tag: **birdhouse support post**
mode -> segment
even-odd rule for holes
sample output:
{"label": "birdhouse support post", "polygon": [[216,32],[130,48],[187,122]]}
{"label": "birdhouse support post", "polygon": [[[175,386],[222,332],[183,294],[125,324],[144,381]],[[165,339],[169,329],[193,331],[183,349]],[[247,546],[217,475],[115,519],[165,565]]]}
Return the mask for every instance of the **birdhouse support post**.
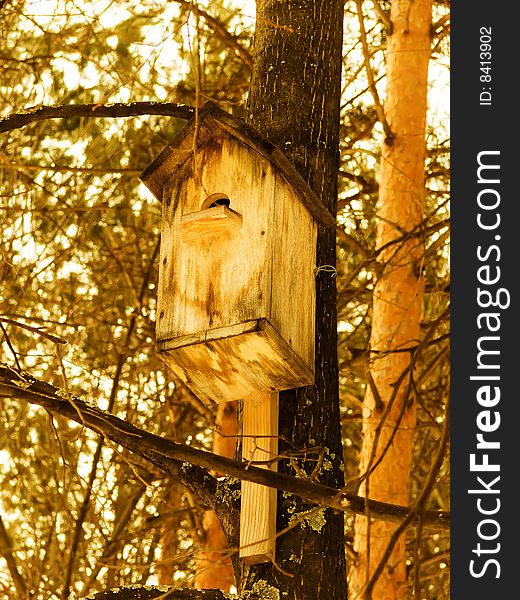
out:
{"label": "birdhouse support post", "polygon": [[[251,564],[275,561],[277,493],[275,489],[242,480],[240,523],[240,558],[245,562]],[[242,418],[242,458],[249,464],[263,468],[277,469],[278,439],[278,393],[257,392],[249,395],[244,399]]]}

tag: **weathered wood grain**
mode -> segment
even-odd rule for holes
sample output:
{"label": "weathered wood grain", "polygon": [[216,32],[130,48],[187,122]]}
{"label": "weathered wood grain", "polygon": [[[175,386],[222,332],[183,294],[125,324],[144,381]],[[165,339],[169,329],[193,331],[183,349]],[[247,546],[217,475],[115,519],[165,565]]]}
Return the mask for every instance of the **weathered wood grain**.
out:
{"label": "weathered wood grain", "polygon": [[222,205],[191,213],[182,215],[181,220],[181,239],[186,242],[196,241],[209,236],[214,236],[226,232],[230,232],[241,227],[242,221],[241,215],[230,209]]}
{"label": "weathered wood grain", "polygon": [[315,290],[315,261],[317,229],[316,223],[304,206],[297,201],[296,194],[277,173],[276,178],[276,198],[283,197],[285,201],[276,202],[273,207],[274,212],[273,219],[276,224],[269,241],[272,264],[271,269],[271,301],[270,320],[273,325],[309,366],[314,372]]}
{"label": "weathered wood grain", "polygon": [[268,160],[295,190],[298,194],[299,199],[313,215],[316,220],[326,227],[332,229],[337,225],[335,219],[319,200],[281,150],[265,139],[250,125],[244,121],[225,112],[211,102],[207,102],[177,135],[171,145],[167,146],[160,154],[141,174],[141,179],[159,200],[163,200],[164,187],[171,176],[190,156],[195,148],[202,146],[214,133],[216,129],[225,130],[235,139],[247,146],[254,152]]}
{"label": "weathered wood grain", "polygon": [[236,399],[243,399],[254,391],[265,392],[273,392],[312,384],[314,376],[310,369],[265,318],[254,321],[209,331],[204,335],[198,334],[158,342],[161,358],[174,372],[200,399],[208,404],[214,404]]}
{"label": "weathered wood grain", "polygon": [[[168,182],[163,210],[161,251],[158,298],[157,339],[161,340],[235,324],[269,315],[270,283],[268,233],[272,227],[270,211],[275,195],[275,177],[272,166],[251,160],[249,149],[217,131],[200,151],[194,165],[191,160]],[[242,226],[238,229],[223,232],[217,236],[202,236],[197,243],[183,243],[180,224],[184,215],[200,211],[208,197],[220,192],[225,194],[230,200],[229,208],[242,216]]]}

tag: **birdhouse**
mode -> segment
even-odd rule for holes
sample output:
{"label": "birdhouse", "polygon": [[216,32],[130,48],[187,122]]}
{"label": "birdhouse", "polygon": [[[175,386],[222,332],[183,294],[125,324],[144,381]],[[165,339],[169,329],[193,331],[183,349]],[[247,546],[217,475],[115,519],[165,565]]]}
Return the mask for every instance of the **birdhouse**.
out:
{"label": "birdhouse", "polygon": [[249,125],[208,102],[142,174],[141,179],[162,203],[161,247],[156,328],[157,344],[161,358],[199,398],[208,403],[217,403],[242,398],[254,391],[273,392],[312,384],[314,380],[314,344],[316,241],[318,224],[333,228],[336,222],[315,196],[281,151],[265,140]]}

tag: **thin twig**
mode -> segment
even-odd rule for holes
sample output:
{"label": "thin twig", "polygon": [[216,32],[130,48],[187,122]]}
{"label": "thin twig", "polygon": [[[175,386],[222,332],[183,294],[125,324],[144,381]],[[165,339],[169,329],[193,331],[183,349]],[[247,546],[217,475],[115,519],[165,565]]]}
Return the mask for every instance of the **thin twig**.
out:
{"label": "thin twig", "polygon": [[[49,333],[43,330],[39,327],[30,326],[30,325],[1,316],[0,317],[0,322],[4,322],[29,331],[33,332],[54,342],[60,344],[66,344],[69,342],[63,338]],[[4,328],[0,323],[0,326],[5,334]]]}
{"label": "thin twig", "polygon": [[[98,442],[94,455],[88,481],[87,487],[76,522],[66,572],[62,595],[65,600],[70,596],[70,588],[73,568],[77,551],[83,532],[83,524],[87,514],[90,504],[90,500],[99,462],[105,441],[102,435]],[[136,327],[138,314],[138,309],[141,305],[150,280],[152,266],[159,251],[160,246],[160,242],[158,239],[150,260],[147,271],[143,279],[138,300],[139,305],[132,315],[123,345],[123,349],[119,354],[115,373],[108,402],[108,411],[112,411],[115,404],[121,378],[123,368],[128,357],[127,352]],[[70,393],[66,395],[76,411],[78,407],[76,403],[71,402],[73,397]]]}
{"label": "thin twig", "polygon": [[374,101],[374,105],[378,118],[382,125],[385,135],[385,142],[387,145],[391,145],[395,137],[390,128],[385,116],[383,107],[375,84],[370,62],[370,55],[366,35],[366,31],[364,23],[364,19],[362,9],[362,0],[356,0],[357,11],[360,29],[360,34],[363,52],[365,68],[367,75],[370,91]]}
{"label": "thin twig", "polygon": [[421,343],[413,349],[408,349],[412,354],[409,365],[403,371],[393,386],[392,394],[385,408],[385,410],[376,429],[371,455],[365,473],[359,477],[358,483],[369,477],[374,470],[379,466],[390,447],[393,441],[405,411],[407,401],[403,400],[400,413],[398,417],[391,435],[377,460],[373,463],[376,453],[377,447],[382,431],[384,425],[398,394],[398,390],[406,377],[410,377],[405,394],[405,399],[409,397],[410,392],[412,388],[412,378],[416,363],[420,355],[423,348],[426,347],[438,325],[442,322],[449,312],[449,306],[432,324]]}
{"label": "thin twig", "polygon": [[143,169],[109,168],[85,167],[78,167],[55,165],[40,165],[20,163],[2,163],[2,169],[29,171],[45,171],[71,173],[111,174],[121,175],[133,177],[140,175]]}
{"label": "thin twig", "polygon": [[393,32],[393,24],[390,18],[389,12],[383,9],[378,0],[372,0],[373,5],[381,20],[385,27],[385,32],[386,30],[387,35],[391,35]]}
{"label": "thin twig", "polygon": [[238,41],[237,37],[233,35],[229,32],[221,21],[211,15],[206,11],[200,8],[197,3],[190,0],[173,0],[196,15],[202,17],[209,26],[219,37],[231,47],[247,66],[251,68],[253,63],[252,56]]}
{"label": "thin twig", "polygon": [[[444,461],[446,449],[448,443],[450,428],[450,408],[448,399],[445,416],[443,432],[439,444],[437,453],[424,486],[416,503],[411,509],[408,515],[394,532],[391,537],[387,547],[365,590],[365,600],[371,600],[372,592],[396,544],[400,537],[418,514],[424,514],[424,507],[430,495],[438,474]],[[418,521],[422,523],[422,517]]]}
{"label": "thin twig", "polygon": [[10,350],[13,355],[17,368],[21,370],[21,367],[19,363],[17,354],[14,348],[11,343],[8,335],[2,323],[0,321],[0,329],[1,329],[6,342]]}
{"label": "thin twig", "polygon": [[432,25],[432,32],[435,34],[439,34],[442,30],[446,24],[450,22],[451,14],[447,13],[444,15]]}
{"label": "thin twig", "polygon": [[2,519],[0,514],[0,553],[6,561],[9,572],[14,583],[15,588],[19,598],[27,598],[27,587],[18,567],[13,549],[12,541]]}

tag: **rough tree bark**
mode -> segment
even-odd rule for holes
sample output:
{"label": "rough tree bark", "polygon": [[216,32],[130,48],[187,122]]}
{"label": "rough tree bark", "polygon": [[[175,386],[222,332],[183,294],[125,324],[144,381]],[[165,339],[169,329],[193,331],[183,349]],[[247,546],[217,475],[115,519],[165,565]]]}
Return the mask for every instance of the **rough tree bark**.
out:
{"label": "rough tree bark", "polygon": [[[412,353],[405,350],[417,345],[420,335],[420,322],[423,291],[422,269],[423,251],[420,228],[424,210],[424,178],[427,77],[431,40],[432,0],[393,0],[391,7],[392,34],[388,36],[387,59],[387,94],[384,112],[392,137],[386,139],[382,149],[377,235],[377,245],[382,272],[378,278],[374,288],[371,343],[370,385],[364,400],[360,475],[370,472],[361,491],[376,500],[408,504],[410,475],[416,417],[414,398],[409,384]],[[358,558],[349,571],[350,598],[373,598],[379,600],[396,600],[405,596],[407,575],[404,537],[400,539],[374,588],[373,576],[396,526],[357,516],[354,547]]]}
{"label": "rough tree bark", "polygon": [[[343,9],[341,0],[258,0],[251,88],[248,103],[248,121],[285,153],[305,180],[331,213],[335,216],[339,162],[339,118]],[[280,393],[280,452],[315,447],[325,448],[332,468],[319,474],[321,482],[341,488],[343,482],[338,387],[335,280],[330,270],[317,272],[316,347],[316,380],[314,386]],[[265,580],[289,600],[346,598],[346,572],[342,515],[326,509],[323,520],[294,527],[277,540],[276,565],[262,565],[246,568],[242,578],[242,589],[254,589],[260,580]],[[316,266],[335,265],[335,233],[319,228]],[[278,532],[288,526],[291,516],[310,507],[293,497],[279,494],[277,528]],[[299,462],[309,475],[316,465],[316,454],[308,453],[306,461]],[[291,472],[289,465],[282,462],[279,467],[280,472]]]}

